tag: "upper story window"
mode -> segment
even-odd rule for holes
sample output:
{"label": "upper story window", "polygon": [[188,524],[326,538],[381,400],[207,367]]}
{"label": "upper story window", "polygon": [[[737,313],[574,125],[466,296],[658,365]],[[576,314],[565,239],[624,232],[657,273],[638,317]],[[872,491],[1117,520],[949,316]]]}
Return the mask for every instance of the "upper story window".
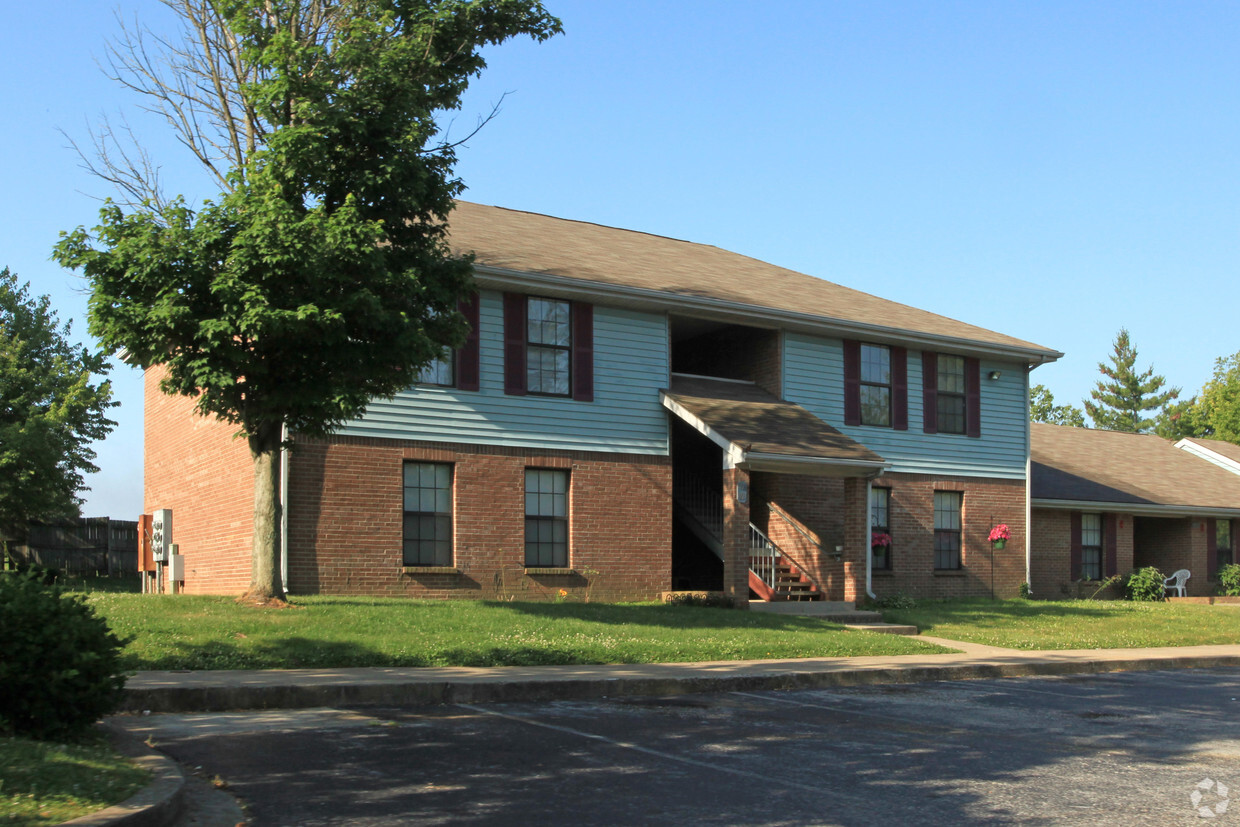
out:
{"label": "upper story window", "polygon": [[565,301],[529,297],[527,309],[527,392],[533,394],[568,396],[571,391],[571,372],[572,328],[569,302]]}
{"label": "upper story window", "polygon": [[526,296],[518,293],[504,293],[503,298],[504,330],[504,393],[511,395],[561,396],[587,402],[594,401],[594,360],[593,305],[585,302]]}
{"label": "upper story window", "polygon": [[938,431],[942,433],[966,434],[966,404],[965,361],[963,357],[939,354],[937,362],[937,411]]}
{"label": "upper story window", "polygon": [[962,528],[962,493],[952,491],[935,491],[934,496],[934,568],[940,570],[953,570],[962,568],[961,542]]}
{"label": "upper story window", "polygon": [[907,349],[901,347],[864,343],[854,340],[843,340],[844,372],[844,424],[852,426],[862,425],[907,430],[908,416]]}
{"label": "upper story window", "polygon": [[1084,580],[1101,580],[1103,569],[1103,523],[1101,514],[1086,514],[1081,514],[1081,571],[1078,575]]}
{"label": "upper story window", "polygon": [[454,364],[455,360],[451,354],[434,360],[423,367],[419,374],[418,384],[451,387],[455,386],[455,373]]}
{"label": "upper story window", "polygon": [[942,354],[931,351],[922,351],[923,392],[923,418],[924,432],[930,434],[941,433],[966,435],[972,437],[981,437],[981,419],[980,364],[977,358]]}
{"label": "upper story window", "polygon": [[886,346],[867,344],[860,344],[860,402],[861,424],[874,426],[891,427],[892,378],[890,349]]}

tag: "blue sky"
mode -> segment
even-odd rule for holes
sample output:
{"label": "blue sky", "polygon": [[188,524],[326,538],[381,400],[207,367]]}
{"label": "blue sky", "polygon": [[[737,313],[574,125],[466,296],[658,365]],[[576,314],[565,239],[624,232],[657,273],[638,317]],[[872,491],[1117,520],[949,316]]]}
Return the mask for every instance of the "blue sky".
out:
{"label": "blue sky", "polygon": [[[489,69],[473,86],[450,134],[461,136],[506,93],[500,115],[462,149],[457,171],[468,187],[467,199],[712,244],[1055,348],[1067,356],[1033,373],[1063,404],[1086,397],[1121,325],[1129,329],[1141,359],[1191,395],[1211,376],[1214,358],[1240,351],[1237,314],[1240,286],[1240,5],[1234,3],[766,2],[615,0],[548,0],[567,33],[540,46],[517,41],[488,51]],[[6,4],[0,12],[0,64],[7,79],[0,144],[0,260],[52,300],[80,337],[86,338],[84,285],[47,259],[60,231],[92,223],[107,187],[82,171],[58,128],[81,140],[103,113],[125,112],[163,166],[170,188],[198,201],[214,194],[182,150],[97,68],[107,37],[117,32],[113,6],[88,0],[46,0],[39,4]],[[115,369],[119,428],[98,448],[101,473],[91,477],[85,513],[130,518],[141,509],[141,381],[135,370]],[[160,29],[169,18],[157,0],[120,0],[118,8]]]}

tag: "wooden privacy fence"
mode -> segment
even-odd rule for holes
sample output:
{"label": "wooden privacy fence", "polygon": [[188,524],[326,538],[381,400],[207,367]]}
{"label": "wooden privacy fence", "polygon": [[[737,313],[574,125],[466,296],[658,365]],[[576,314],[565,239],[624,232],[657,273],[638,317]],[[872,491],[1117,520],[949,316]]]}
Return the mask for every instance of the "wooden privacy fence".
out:
{"label": "wooden privacy fence", "polygon": [[105,574],[113,576],[138,573],[138,522],[105,518],[81,518],[75,521],[55,524],[30,524],[27,544],[17,548],[17,554],[30,564],[55,569],[74,576]]}

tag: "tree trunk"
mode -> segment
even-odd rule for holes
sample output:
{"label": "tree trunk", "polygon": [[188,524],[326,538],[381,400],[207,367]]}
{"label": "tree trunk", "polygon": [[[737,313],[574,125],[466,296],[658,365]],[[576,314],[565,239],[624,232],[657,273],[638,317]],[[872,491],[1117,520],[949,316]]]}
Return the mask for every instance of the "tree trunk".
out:
{"label": "tree trunk", "polygon": [[249,440],[254,467],[254,502],[252,548],[252,583],[245,597],[256,600],[284,600],[280,562],[280,482],[279,469],[280,447],[279,431],[274,434],[251,436]]}

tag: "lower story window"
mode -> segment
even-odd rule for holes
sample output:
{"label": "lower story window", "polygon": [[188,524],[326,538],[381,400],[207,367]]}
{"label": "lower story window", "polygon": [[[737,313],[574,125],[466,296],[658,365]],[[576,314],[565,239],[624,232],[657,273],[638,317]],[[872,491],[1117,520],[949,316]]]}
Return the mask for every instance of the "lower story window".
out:
{"label": "lower story window", "polygon": [[411,463],[404,465],[404,527],[403,562],[405,566],[452,566],[452,465],[440,463]]}
{"label": "lower story window", "polygon": [[1234,556],[1232,534],[1231,528],[1232,524],[1230,520],[1217,520],[1216,525],[1216,552],[1217,568],[1221,568],[1234,562]]}
{"label": "lower story window", "polygon": [[565,470],[537,469],[525,469],[525,566],[566,568],[568,564],[568,520],[567,515],[569,472]]}
{"label": "lower story window", "polygon": [[892,541],[890,530],[889,508],[890,504],[890,489],[874,487],[871,491],[871,550],[872,554],[871,565],[874,570],[890,570],[892,566]]}
{"label": "lower story window", "polygon": [[1098,514],[1086,514],[1081,514],[1081,558],[1082,568],[1080,575],[1082,580],[1101,580],[1103,571],[1103,543],[1102,516]]}
{"label": "lower story window", "polygon": [[957,570],[961,568],[961,528],[962,496],[961,492],[939,491],[934,493],[934,568],[938,570]]}

